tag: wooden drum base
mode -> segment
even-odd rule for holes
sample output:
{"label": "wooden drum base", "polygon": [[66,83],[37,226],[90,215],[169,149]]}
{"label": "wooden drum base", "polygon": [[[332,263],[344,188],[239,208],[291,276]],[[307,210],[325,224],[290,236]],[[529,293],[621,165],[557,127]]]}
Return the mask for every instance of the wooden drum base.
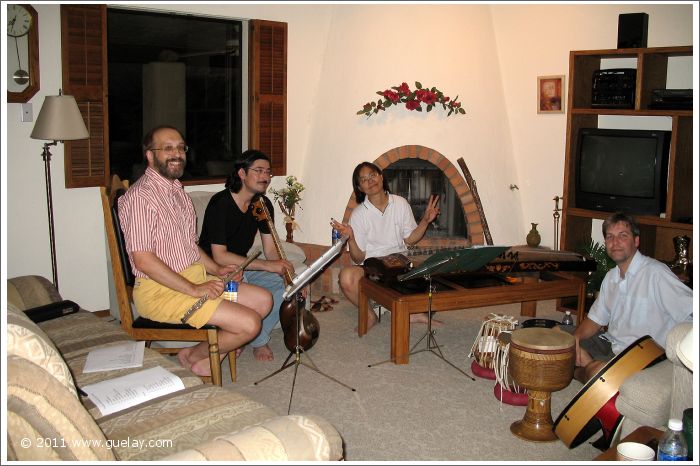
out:
{"label": "wooden drum base", "polygon": [[528,390],[528,405],[524,416],[522,420],[512,423],[510,427],[511,432],[516,436],[528,441],[539,442],[546,442],[558,440],[553,428],[553,421],[551,415],[551,393],[542,391]]}

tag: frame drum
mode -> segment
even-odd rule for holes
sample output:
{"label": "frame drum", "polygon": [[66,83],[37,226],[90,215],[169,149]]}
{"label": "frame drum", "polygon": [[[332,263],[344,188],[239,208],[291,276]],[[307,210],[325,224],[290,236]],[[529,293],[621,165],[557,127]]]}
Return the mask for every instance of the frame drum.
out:
{"label": "frame drum", "polygon": [[512,423],[510,429],[513,434],[526,440],[541,442],[553,441],[558,438],[553,431],[551,412],[551,392],[561,390],[569,385],[573,377],[575,362],[575,340],[573,336],[560,330],[543,328],[526,328],[513,331],[509,351],[509,368],[515,382],[528,390],[528,405],[523,420]]}
{"label": "frame drum", "polygon": [[627,377],[649,366],[666,358],[664,349],[657,344],[651,336],[647,335],[638,339],[605,365],[602,369],[583,386],[557,418],[554,424],[554,433],[570,448],[574,448],[592,436],[600,427],[599,422],[591,422],[596,414],[618,393],[619,388]]}

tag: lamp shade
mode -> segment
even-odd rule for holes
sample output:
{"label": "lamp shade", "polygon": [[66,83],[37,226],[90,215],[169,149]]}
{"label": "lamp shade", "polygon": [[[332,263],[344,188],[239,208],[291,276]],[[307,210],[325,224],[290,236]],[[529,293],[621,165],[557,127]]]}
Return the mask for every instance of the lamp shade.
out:
{"label": "lamp shade", "polygon": [[59,95],[57,96],[46,96],[30,137],[34,139],[62,141],[71,140],[85,139],[89,137],[89,133],[85,125],[81,114],[74,97],[70,95]]}

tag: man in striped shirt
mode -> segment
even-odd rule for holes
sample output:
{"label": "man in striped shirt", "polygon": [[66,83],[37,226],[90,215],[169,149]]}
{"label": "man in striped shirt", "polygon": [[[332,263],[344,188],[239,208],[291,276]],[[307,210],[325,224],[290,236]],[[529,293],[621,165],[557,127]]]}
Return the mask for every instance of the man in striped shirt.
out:
{"label": "man in striped shirt", "polygon": [[[270,312],[272,301],[271,293],[258,286],[240,283],[237,303],[220,298],[225,284],[219,278],[234,270],[235,266],[220,266],[197,245],[196,214],[191,200],[178,180],[183,175],[188,149],[180,132],[175,127],[159,126],[147,133],[143,142],[143,150],[148,166],[144,174],[119,200],[119,216],[132,269],[136,277],[133,299],[140,316],[159,322],[178,323],[195,302],[205,294],[210,298],[188,319],[188,324],[198,328],[206,324],[219,326],[219,352],[223,357],[230,351],[241,348],[260,333],[262,319]],[[184,348],[177,354],[181,364],[201,376],[211,376],[207,343],[203,342],[192,347]],[[241,280],[241,273],[234,279]]]}

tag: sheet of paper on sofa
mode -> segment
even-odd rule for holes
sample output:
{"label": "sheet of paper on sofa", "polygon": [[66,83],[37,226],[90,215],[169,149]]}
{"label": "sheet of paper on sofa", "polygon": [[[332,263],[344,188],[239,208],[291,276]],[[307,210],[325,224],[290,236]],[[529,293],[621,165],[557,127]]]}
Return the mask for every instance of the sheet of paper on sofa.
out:
{"label": "sheet of paper on sofa", "polygon": [[143,364],[145,341],[128,341],[113,345],[95,349],[90,351],[87,356],[85,365],[83,369],[83,373],[88,373],[113,370],[127,368],[141,367]]}
{"label": "sheet of paper on sofa", "polygon": [[146,401],[184,389],[184,385],[180,378],[160,366],[152,368],[82,387],[83,391],[87,393],[90,400],[94,402],[103,416],[137,405]]}

